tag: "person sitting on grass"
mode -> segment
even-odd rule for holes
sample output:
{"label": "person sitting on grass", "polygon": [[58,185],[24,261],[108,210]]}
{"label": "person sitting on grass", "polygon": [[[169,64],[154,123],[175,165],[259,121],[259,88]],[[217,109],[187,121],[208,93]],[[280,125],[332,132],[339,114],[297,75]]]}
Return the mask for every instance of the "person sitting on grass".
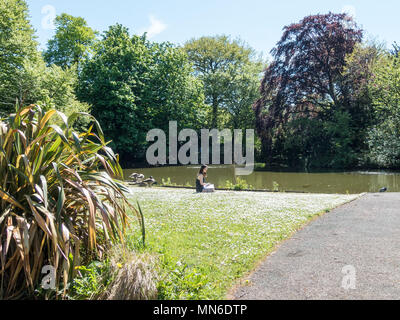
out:
{"label": "person sitting on grass", "polygon": [[207,186],[209,186],[210,185],[206,183],[207,173],[208,168],[206,165],[202,165],[200,170],[197,176],[196,183],[196,192],[201,193],[202,193]]}

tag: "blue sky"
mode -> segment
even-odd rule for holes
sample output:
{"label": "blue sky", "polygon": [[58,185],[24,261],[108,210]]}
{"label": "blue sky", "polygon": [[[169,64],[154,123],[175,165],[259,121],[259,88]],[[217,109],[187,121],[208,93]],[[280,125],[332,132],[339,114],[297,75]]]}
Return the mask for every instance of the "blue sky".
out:
{"label": "blue sky", "polygon": [[400,42],[400,21],[399,17],[400,7],[400,0],[383,0],[379,1],[361,0],[328,1],[324,0],[304,0],[300,1],[290,0],[210,0],[195,1],[187,0],[79,0],[27,0],[30,10],[32,23],[36,30],[42,47],[54,33],[51,27],[51,21],[54,14],[66,13],[85,18],[90,26],[99,31],[104,31],[111,25],[118,22],[128,27],[132,33],[141,33],[146,30],[154,41],[170,41],[174,43],[181,44],[192,38],[207,35],[225,34],[245,40],[248,44],[266,56],[280,38],[284,26],[298,21],[305,16],[311,14],[346,11],[354,15],[357,22],[367,33],[368,37],[386,42],[389,46],[395,41]]}

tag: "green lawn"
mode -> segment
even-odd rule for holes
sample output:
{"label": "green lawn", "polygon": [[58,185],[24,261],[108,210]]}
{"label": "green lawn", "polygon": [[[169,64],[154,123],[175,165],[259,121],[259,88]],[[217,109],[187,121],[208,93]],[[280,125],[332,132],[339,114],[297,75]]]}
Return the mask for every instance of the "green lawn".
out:
{"label": "green lawn", "polygon": [[[227,292],[236,281],[254,268],[257,262],[271,252],[278,243],[287,238],[315,216],[356,198],[356,195],[329,195],[239,192],[217,192],[213,194],[197,194],[192,190],[155,188],[151,189],[133,188],[130,198],[134,204],[139,201],[145,217],[147,240],[147,250],[160,255],[162,262],[162,279],[159,290],[161,299],[224,299]],[[127,239],[136,239],[137,235],[134,231]]]}

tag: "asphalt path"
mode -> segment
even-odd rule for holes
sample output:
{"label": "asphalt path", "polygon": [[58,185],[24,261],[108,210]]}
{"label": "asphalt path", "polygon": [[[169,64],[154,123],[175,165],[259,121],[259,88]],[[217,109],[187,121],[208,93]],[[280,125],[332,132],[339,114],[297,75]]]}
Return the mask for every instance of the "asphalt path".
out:
{"label": "asphalt path", "polygon": [[382,193],[378,194],[366,194],[359,199],[334,210],[314,221],[279,246],[276,251],[267,258],[248,279],[248,284],[236,289],[232,296],[236,300],[360,300],[369,299],[376,300],[385,299],[396,300],[400,299],[400,193]]}

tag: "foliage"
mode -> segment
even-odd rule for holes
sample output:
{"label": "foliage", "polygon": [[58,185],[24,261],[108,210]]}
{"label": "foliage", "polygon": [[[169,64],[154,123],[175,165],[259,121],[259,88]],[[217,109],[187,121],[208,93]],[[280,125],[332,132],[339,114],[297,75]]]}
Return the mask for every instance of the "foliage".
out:
{"label": "foliage", "polygon": [[172,182],[170,177],[169,177],[166,179],[162,178],[162,182],[161,186],[177,186],[177,184]]}
{"label": "foliage", "polygon": [[[62,69],[54,65],[47,68],[41,55],[38,51],[33,29],[29,22],[26,2],[21,0],[7,0],[0,3],[0,11],[2,18],[0,22],[0,84],[0,115],[5,117],[13,111],[16,100],[22,105],[26,105],[40,102],[43,107],[48,109],[57,106],[58,110],[64,112],[68,116],[75,112],[89,112],[89,106],[78,102],[75,97],[74,88],[76,84],[76,67]],[[80,119],[73,125],[81,130],[87,126],[87,120]]]}
{"label": "foliage", "polygon": [[[38,60],[34,66],[30,61],[25,67],[26,71],[27,79],[25,80],[27,97],[25,101],[32,103],[39,103],[45,111],[55,108],[69,116],[76,112],[89,112],[90,108],[88,104],[79,102],[75,95],[75,88],[77,81],[77,67],[63,69],[55,64],[47,68],[42,60]],[[74,128],[85,131],[88,127],[88,118],[84,117],[79,117],[73,124]]]}
{"label": "foliage", "polygon": [[105,259],[104,261],[93,261],[87,266],[76,266],[77,275],[73,281],[69,295],[69,299],[82,300],[91,300],[97,297],[109,286],[112,281],[114,276],[111,272],[111,269],[109,259]]}
{"label": "foliage", "polygon": [[202,118],[204,98],[201,85],[191,74],[192,70],[183,51],[167,43],[158,44],[147,41],[144,37],[130,36],[128,30],[120,25],[114,25],[106,32],[101,40],[93,57],[83,65],[82,71],[79,77],[77,92],[79,99],[92,105],[92,113],[99,121],[105,129],[105,134],[113,140],[113,145],[124,160],[132,162],[136,158],[144,158],[147,144],[146,139],[146,133],[151,129],[157,128],[168,131],[168,124],[170,120],[178,121],[179,125],[186,128],[199,128]]}
{"label": "foliage", "polygon": [[162,257],[162,273],[160,277],[160,281],[158,283],[158,300],[197,300],[206,299],[207,297],[203,295],[202,291],[208,284],[207,276],[195,268],[191,267],[179,261],[175,261],[165,254]]}
{"label": "foliage", "polygon": [[[287,151],[296,147],[300,153],[317,153],[314,157],[320,156],[321,150],[316,150],[312,140],[319,140],[328,145],[326,154],[321,154],[326,158],[335,153],[335,149],[344,147],[342,154],[346,154],[347,149],[355,146],[355,140],[348,141],[356,122],[352,116],[361,113],[363,104],[359,102],[359,94],[356,90],[364,79],[361,75],[358,79],[351,73],[345,71],[347,57],[354,52],[355,48],[362,38],[362,32],[350,17],[345,14],[331,14],[308,16],[298,23],[285,27],[283,36],[272,53],[274,60],[267,69],[261,85],[261,97],[255,105],[257,131],[262,140],[264,156],[270,165],[274,154],[279,154],[284,143]],[[346,114],[351,114],[346,128],[339,127],[335,128],[330,124],[344,124]],[[332,159],[330,166],[350,165],[352,161],[339,163]],[[322,135],[318,137],[317,130],[333,137],[333,140],[325,140]],[[311,129],[305,132],[292,127],[307,125]],[[342,135],[339,130],[344,130],[343,141],[337,140]],[[327,128],[322,128],[323,124],[318,121],[326,122]],[[289,156],[293,158],[299,157],[296,153]],[[303,139],[305,144],[313,148],[302,145]],[[291,141],[284,141],[287,136]],[[360,70],[359,75],[366,74]],[[293,137],[293,131],[298,135]],[[353,75],[350,82],[349,75]],[[294,140],[298,140],[293,147]]]}
{"label": "foliage", "polygon": [[394,122],[391,117],[381,124],[373,127],[370,129],[367,142],[370,148],[364,161],[371,166],[382,168],[400,168],[400,126]]}
{"label": "foliage", "polygon": [[27,97],[27,88],[28,90],[32,79],[28,75],[27,67],[35,65],[41,58],[37,50],[37,43],[34,36],[34,31],[28,19],[28,8],[26,2],[22,0],[1,0],[0,5],[0,79],[0,116],[12,111],[16,100],[25,101]]}
{"label": "foliage", "polygon": [[279,182],[278,184],[276,181],[273,181],[273,191],[275,192],[279,192],[280,188]]}
{"label": "foliage", "polygon": [[237,191],[246,190],[253,190],[254,188],[253,186],[248,184],[245,179],[243,179],[239,177],[236,178],[236,183],[232,183],[230,180],[226,181],[226,183],[225,188],[228,189]]}
{"label": "foliage", "polygon": [[[77,112],[81,112],[90,113],[90,105],[78,101],[75,94],[75,87],[77,83],[77,72],[76,67],[62,69],[62,68],[56,65],[52,65],[52,66],[45,68],[40,84],[41,92],[40,96],[37,97],[36,102],[43,105],[46,109],[57,108],[57,110],[62,112],[69,116]],[[86,117],[80,117],[74,122],[73,127],[80,131],[87,130],[89,126],[89,119]]]}
{"label": "foliage", "polygon": [[331,116],[323,119],[317,118],[312,119],[304,118],[297,119],[290,122],[283,138],[283,152],[290,167],[306,169],[315,168],[344,168],[355,164],[357,157],[352,146],[352,140],[356,131],[352,128],[350,113],[341,111],[335,111]]}
{"label": "foliage", "polygon": [[[72,124],[78,117],[89,116],[81,113],[76,113],[67,118],[63,113],[53,110],[45,112],[38,106],[30,106],[19,109],[1,122],[0,141],[0,193],[1,197],[0,234],[0,244],[1,275],[0,294],[2,298],[14,298],[31,293],[38,287],[43,265],[52,265],[57,272],[56,289],[62,286],[65,297],[68,283],[75,275],[75,267],[81,263],[103,255],[104,251],[111,243],[123,240],[123,236],[128,220],[125,208],[130,208],[140,218],[139,213],[128,203],[124,193],[129,191],[117,178],[122,178],[122,171],[117,157],[107,145],[101,128],[95,119],[91,117],[92,123],[87,132],[79,133],[72,130]],[[62,119],[62,126],[51,125],[52,120],[57,116]],[[95,125],[97,134],[93,131]]]}
{"label": "foliage", "polygon": [[232,40],[226,36],[216,36],[214,37],[202,37],[198,39],[193,39],[186,43],[184,48],[194,66],[195,70],[194,74],[201,80],[204,85],[205,95],[205,101],[211,108],[209,124],[210,128],[222,128],[226,125],[235,125],[235,128],[246,128],[254,123],[254,118],[251,113],[251,107],[254,102],[259,96],[258,90],[260,73],[262,72],[263,64],[260,59],[255,59],[255,51],[240,40]]}
{"label": "foliage", "polygon": [[400,57],[387,54],[383,54],[375,64],[373,70],[374,75],[373,80],[369,86],[372,93],[374,109],[376,113],[377,123],[369,132],[368,139],[369,150],[366,156],[366,161],[373,166],[399,168],[400,166]]}
{"label": "foliage", "polygon": [[65,13],[61,14],[55,18],[56,31],[54,37],[48,41],[48,47],[44,54],[44,58],[47,64],[50,65],[54,64],[63,68],[70,68],[80,63],[84,59],[91,55],[96,39],[96,32],[87,26],[87,22],[82,17],[74,17]]}
{"label": "foliage", "polygon": [[228,93],[227,91],[224,107],[229,116],[227,121],[225,123],[225,127],[233,129],[241,129],[243,130],[255,128],[255,116],[253,110],[253,104],[260,96],[259,90],[260,82],[260,75],[263,70],[263,64],[259,61],[255,62],[251,62],[239,68]]}

